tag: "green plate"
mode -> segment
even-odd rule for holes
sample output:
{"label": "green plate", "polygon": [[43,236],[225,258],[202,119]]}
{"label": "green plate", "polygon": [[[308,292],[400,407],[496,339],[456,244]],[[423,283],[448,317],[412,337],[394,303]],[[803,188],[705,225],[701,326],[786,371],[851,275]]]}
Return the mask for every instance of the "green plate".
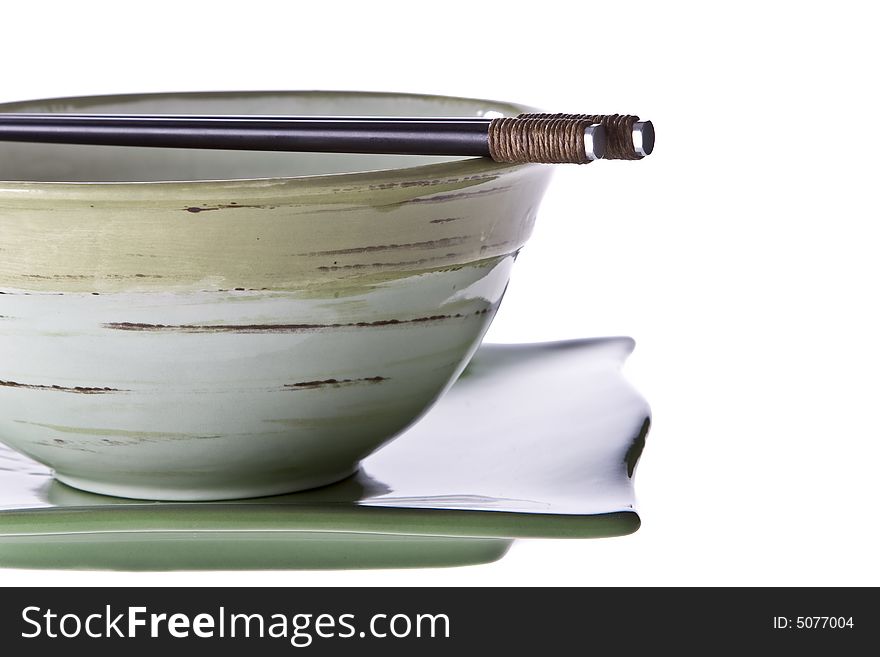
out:
{"label": "green plate", "polygon": [[483,345],[462,377],[416,425],[364,461],[358,474],[337,484],[290,495],[215,503],[149,503],[82,492],[55,481],[48,469],[0,445],[0,566],[24,568],[78,568],[146,570],[425,567],[482,563],[501,558],[516,537],[590,538],[626,535],[639,528],[631,482],[649,425],[649,406],[619,372],[634,343],[628,337],[521,345]]}

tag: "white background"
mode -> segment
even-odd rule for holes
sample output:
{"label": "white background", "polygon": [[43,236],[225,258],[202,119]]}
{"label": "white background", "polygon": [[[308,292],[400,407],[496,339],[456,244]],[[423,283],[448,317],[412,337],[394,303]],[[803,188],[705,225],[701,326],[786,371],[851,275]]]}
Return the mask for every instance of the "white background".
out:
{"label": "white background", "polygon": [[2,10],[0,101],[67,95],[151,91],[267,89],[344,89],[423,92],[516,100],[558,112],[636,113],[655,122],[658,148],[649,160],[559,168],[488,340],[516,341],[626,334],[639,342],[626,373],[654,406],[654,426],[636,479],[643,529],[629,537],[590,541],[519,540],[505,559],[488,565],[441,570],[253,573],[103,573],[0,571],[1,584],[496,585],[521,584],[880,585],[876,524],[878,435],[878,179],[877,20],[868,3],[758,2],[454,2],[151,2],[8,3]]}

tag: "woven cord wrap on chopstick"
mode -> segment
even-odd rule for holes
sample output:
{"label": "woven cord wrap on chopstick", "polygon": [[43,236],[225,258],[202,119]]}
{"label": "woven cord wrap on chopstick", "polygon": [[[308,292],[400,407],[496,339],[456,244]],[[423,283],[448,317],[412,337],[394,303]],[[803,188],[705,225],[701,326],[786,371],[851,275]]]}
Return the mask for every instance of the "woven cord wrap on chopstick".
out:
{"label": "woven cord wrap on chopstick", "polygon": [[606,149],[604,159],[633,160],[638,160],[644,157],[635,151],[632,137],[633,125],[639,120],[639,116],[615,114],[611,115],[564,114],[530,113],[518,115],[518,118],[552,120],[556,119],[573,120],[581,120],[589,124],[600,124],[606,129]]}
{"label": "woven cord wrap on chopstick", "polygon": [[515,118],[499,118],[491,121],[488,134],[489,152],[494,161],[508,163],[571,163],[584,164],[592,161],[587,155],[584,142],[584,130],[595,123],[590,117],[578,115],[521,115]]}

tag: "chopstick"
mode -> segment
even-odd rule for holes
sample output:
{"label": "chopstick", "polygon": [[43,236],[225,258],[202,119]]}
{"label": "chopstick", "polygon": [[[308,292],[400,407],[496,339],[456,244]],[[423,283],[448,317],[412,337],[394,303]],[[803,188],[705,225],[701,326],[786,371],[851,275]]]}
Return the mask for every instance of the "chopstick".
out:
{"label": "chopstick", "polygon": [[65,121],[81,122],[90,121],[188,120],[225,121],[334,121],[357,122],[391,121],[400,122],[407,121],[430,122],[466,122],[489,123],[494,117],[464,116],[448,116],[444,117],[430,116],[361,116],[339,115],[328,116],[312,115],[261,115],[255,114],[233,115],[164,114],[123,114],[57,113],[37,112],[39,113],[0,113],[0,117],[24,121],[33,119],[42,120],[48,117],[61,119]]}
{"label": "chopstick", "polygon": [[376,117],[225,115],[163,115],[36,113],[0,113],[0,141],[176,148],[465,156],[485,156],[500,162],[586,163],[604,157],[609,140],[608,129],[613,128],[612,141],[621,145],[615,149],[616,159],[639,159],[653,150],[653,127],[650,122],[617,115],[523,115],[513,118],[453,117]]}

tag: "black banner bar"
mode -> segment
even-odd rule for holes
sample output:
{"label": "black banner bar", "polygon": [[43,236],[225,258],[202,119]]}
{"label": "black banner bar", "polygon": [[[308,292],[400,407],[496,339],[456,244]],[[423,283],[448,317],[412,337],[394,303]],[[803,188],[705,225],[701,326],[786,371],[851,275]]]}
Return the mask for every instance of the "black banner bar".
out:
{"label": "black banner bar", "polygon": [[0,641],[5,655],[40,654],[67,648],[87,650],[89,655],[119,655],[121,650],[140,647],[161,648],[163,656],[181,654],[241,654],[242,650],[255,650],[258,655],[363,653],[437,655],[460,649],[507,651],[517,655],[563,648],[586,655],[602,647],[626,655],[637,649],[672,649],[677,654],[711,654],[720,649],[834,650],[838,654],[854,654],[856,646],[872,645],[880,636],[873,589],[523,589],[210,588],[206,589],[13,589],[0,589]]}

